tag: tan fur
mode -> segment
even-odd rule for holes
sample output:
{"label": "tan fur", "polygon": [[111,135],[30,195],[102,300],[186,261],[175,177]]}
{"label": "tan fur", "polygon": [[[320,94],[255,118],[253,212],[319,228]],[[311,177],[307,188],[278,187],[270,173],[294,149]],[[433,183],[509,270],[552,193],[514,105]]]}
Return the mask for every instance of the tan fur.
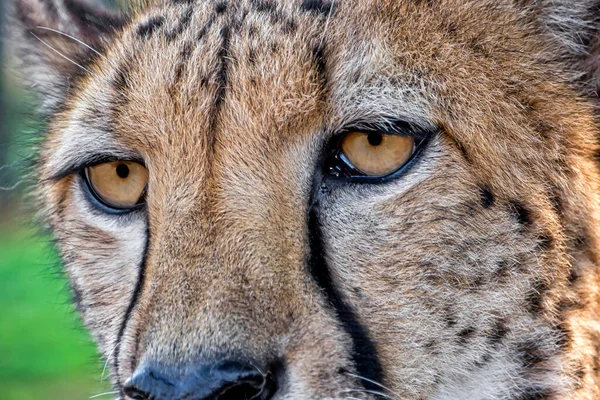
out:
{"label": "tan fur", "polygon": [[[600,211],[595,106],[586,93],[597,66],[576,38],[595,34],[591,2],[572,5],[554,2],[361,0],[326,3],[321,10],[303,10],[299,1],[239,1],[231,1],[219,12],[219,2],[157,3],[134,11],[125,24],[97,43],[104,57],[94,56],[56,99],[41,155],[39,192],[79,302],[81,314],[110,365],[116,390],[145,363],[187,364],[239,353],[261,365],[283,358],[286,369],[276,399],[379,398],[364,391],[351,356],[352,343],[323,291],[308,271],[311,233],[307,215],[323,148],[330,134],[353,121],[398,117],[440,129],[418,161],[404,176],[386,184],[331,186],[320,199],[318,213],[326,259],[335,286],[373,339],[384,374],[382,393],[395,399],[600,399],[599,237]],[[88,154],[108,153],[143,159],[150,173],[146,211],[121,218],[94,211],[82,194],[77,173],[55,179],[56,172]],[[128,314],[142,261],[145,265],[139,297]],[[52,78],[60,83],[78,69],[69,64]],[[73,43],[52,35],[54,45],[69,52]],[[164,19],[155,29],[139,35],[151,20]]]}

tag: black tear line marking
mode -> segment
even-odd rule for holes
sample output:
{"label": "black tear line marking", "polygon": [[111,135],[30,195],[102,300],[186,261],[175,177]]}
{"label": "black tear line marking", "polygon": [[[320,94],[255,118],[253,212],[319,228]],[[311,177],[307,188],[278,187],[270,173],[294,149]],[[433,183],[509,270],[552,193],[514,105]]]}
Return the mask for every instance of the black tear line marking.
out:
{"label": "black tear line marking", "polygon": [[342,295],[334,286],[330,271],[325,259],[325,251],[322,239],[321,229],[315,206],[310,209],[308,219],[310,254],[308,267],[311,275],[319,287],[323,289],[326,298],[333,309],[345,332],[350,336],[352,344],[352,360],[359,375],[371,381],[364,380],[360,382],[366,390],[378,390],[382,389],[376,384],[384,384],[384,375],[382,366],[378,356],[376,347],[365,328],[359,321],[355,312],[344,300]]}
{"label": "black tear line marking", "polygon": [[114,371],[116,378],[116,385],[120,393],[120,396],[123,397],[121,377],[119,369],[120,367],[120,362],[119,362],[122,340],[132,313],[141,296],[144,284],[148,252],[150,240],[150,232],[148,227],[146,230],[146,241],[143,253],[143,257],[139,269],[136,285],[118,333],[113,358]]}

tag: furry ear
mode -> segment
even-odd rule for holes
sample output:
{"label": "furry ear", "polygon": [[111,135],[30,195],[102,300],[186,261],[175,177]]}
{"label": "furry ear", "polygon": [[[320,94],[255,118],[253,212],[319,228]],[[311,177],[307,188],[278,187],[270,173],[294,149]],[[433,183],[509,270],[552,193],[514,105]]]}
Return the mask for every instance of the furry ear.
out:
{"label": "furry ear", "polygon": [[48,111],[61,102],[68,91],[73,79],[79,75],[89,73],[89,65],[95,58],[100,56],[115,33],[127,22],[122,14],[104,9],[79,0],[14,0],[9,27],[11,46],[16,52],[19,71],[25,81],[37,90],[41,96],[43,110]]}
{"label": "furry ear", "polygon": [[598,96],[600,85],[600,0],[526,0],[521,2],[527,12],[536,17],[541,22],[541,26],[545,28],[550,38],[554,43],[555,56],[566,62],[571,67],[575,73],[574,79],[579,83],[583,83],[585,89]]}

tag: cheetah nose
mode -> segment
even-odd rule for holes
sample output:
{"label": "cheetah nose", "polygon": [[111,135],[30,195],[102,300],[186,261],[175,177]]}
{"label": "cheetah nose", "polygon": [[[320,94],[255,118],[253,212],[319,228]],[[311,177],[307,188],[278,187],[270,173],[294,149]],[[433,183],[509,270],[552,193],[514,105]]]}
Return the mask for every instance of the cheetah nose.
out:
{"label": "cheetah nose", "polygon": [[180,368],[189,371],[185,377],[179,380],[174,377],[183,375],[174,367],[161,368],[146,366],[141,368],[130,378],[126,381],[123,389],[124,395],[133,400],[175,400],[191,398],[201,400],[234,400],[243,399],[268,400],[272,398],[277,388],[275,381],[271,373],[264,375],[253,366],[233,361],[223,361],[213,364],[205,364],[195,368]]}

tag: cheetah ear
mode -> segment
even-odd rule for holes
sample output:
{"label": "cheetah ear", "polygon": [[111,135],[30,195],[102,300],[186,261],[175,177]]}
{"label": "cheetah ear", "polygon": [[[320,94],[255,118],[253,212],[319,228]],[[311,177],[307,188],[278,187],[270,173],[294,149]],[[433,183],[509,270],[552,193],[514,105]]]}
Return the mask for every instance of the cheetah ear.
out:
{"label": "cheetah ear", "polygon": [[527,0],[522,2],[527,11],[541,19],[542,25],[546,27],[550,38],[554,43],[555,55],[570,65],[575,73],[574,80],[578,83],[582,83],[587,90],[598,95],[600,88],[600,1],[596,0]]}
{"label": "cheetah ear", "polygon": [[112,11],[78,0],[15,0],[10,11],[9,36],[10,46],[16,53],[18,71],[26,83],[32,87],[40,94],[44,111],[51,111],[54,106],[58,105],[67,93],[73,78],[79,75],[89,73],[88,67],[95,57],[102,53],[116,32],[124,26],[126,19],[121,13]]}

